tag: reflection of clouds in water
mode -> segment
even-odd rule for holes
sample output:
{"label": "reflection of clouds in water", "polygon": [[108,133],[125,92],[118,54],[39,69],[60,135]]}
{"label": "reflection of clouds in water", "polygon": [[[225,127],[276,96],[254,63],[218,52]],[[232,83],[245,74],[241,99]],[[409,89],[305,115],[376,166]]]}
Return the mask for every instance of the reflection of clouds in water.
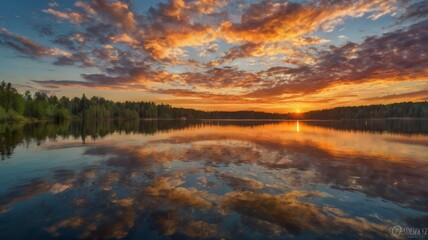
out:
{"label": "reflection of clouds in water", "polygon": [[195,238],[205,238],[214,237],[218,234],[218,230],[216,225],[207,223],[202,221],[190,221],[182,227],[180,231],[186,235]]}
{"label": "reflection of clouds in water", "polygon": [[53,183],[43,180],[35,179],[30,182],[26,184],[17,186],[0,199],[0,213],[8,212],[14,204],[28,200],[38,195],[38,194],[47,193],[57,194],[62,192],[73,187],[70,180],[63,183]]}
{"label": "reflection of clouds in water", "polygon": [[259,190],[263,188],[264,184],[261,182],[257,180],[251,178],[245,177],[237,177],[230,174],[222,174],[218,177],[225,182],[235,190],[247,190],[245,189],[252,190]]}
{"label": "reflection of clouds in water", "polygon": [[79,238],[88,239],[96,239],[115,238],[120,239],[126,237],[130,229],[134,226],[135,222],[137,216],[135,211],[131,208],[127,208],[123,209],[117,210],[111,215],[104,216],[102,215],[97,215],[95,219],[89,219],[92,221],[85,221],[89,224],[83,226],[83,232],[79,236]]}
{"label": "reflection of clouds in water", "polygon": [[53,237],[58,237],[61,235],[58,233],[59,229],[68,227],[76,229],[77,228],[81,227],[84,223],[84,219],[81,217],[74,217],[72,218],[63,220],[59,222],[52,226],[45,228],[45,230],[51,234],[52,234]]}
{"label": "reflection of clouds in water", "polygon": [[[163,144],[167,143],[171,144],[170,151],[164,151],[161,155],[162,162],[168,162],[177,159],[184,159],[188,161],[204,160],[209,164],[255,164],[275,169],[299,169],[295,174],[281,177],[294,186],[301,186],[309,182],[316,183],[332,184],[334,188],[360,191],[372,197],[381,197],[419,209],[428,209],[421,199],[428,199],[428,192],[424,186],[425,176],[428,169],[428,163],[417,161],[409,162],[409,158],[398,161],[392,156],[375,155],[371,156],[350,154],[336,154],[310,140],[305,142],[291,140],[286,142],[269,141],[258,136],[252,138],[240,136],[232,142],[226,133],[222,135],[204,135],[184,136],[158,141]],[[151,146],[154,151],[146,151],[144,157],[154,158],[157,153],[155,146]],[[175,149],[176,144],[180,145],[180,149]],[[412,194],[417,188],[418,194]]]}
{"label": "reflection of clouds in water", "polygon": [[[218,195],[191,187],[185,187],[187,172],[171,170],[163,176],[156,177],[148,182],[127,186],[127,198],[118,197],[116,193],[106,194],[102,192],[81,192],[78,199],[66,199],[75,204],[74,216],[67,219],[62,219],[44,229],[54,237],[59,237],[64,229],[73,229],[77,231],[80,238],[103,238],[107,237],[120,238],[126,237],[131,229],[137,224],[143,224],[137,220],[140,215],[149,215],[151,229],[166,235],[183,234],[190,237],[199,238],[208,238],[233,237],[224,235],[219,229],[222,225],[221,216],[225,217],[235,212],[239,214],[241,224],[254,227],[254,231],[275,235],[288,234],[297,234],[307,231],[319,234],[324,230],[332,230],[339,235],[346,231],[351,231],[359,234],[370,233],[377,237],[386,228],[380,224],[373,223],[363,218],[355,218],[349,217],[339,209],[331,207],[320,207],[311,203],[302,202],[299,198],[314,198],[333,197],[325,193],[316,191],[293,191],[279,195],[237,190],[222,195]],[[61,179],[65,182],[82,182],[91,183],[90,188],[101,186],[107,182],[113,185],[121,185],[120,179],[126,180],[127,172],[106,172],[103,165],[99,168],[68,175],[73,179]],[[236,189],[251,189],[255,191],[263,190],[263,183],[254,179],[246,177],[233,176],[228,173],[221,174],[215,168],[211,171],[211,176],[217,176],[217,181],[222,181]],[[217,217],[210,217],[211,222],[205,222],[197,218],[189,208],[193,208],[203,212],[208,212],[212,215],[221,214]],[[65,184],[58,182],[42,188],[37,184],[32,185],[35,191],[28,191],[33,193],[43,191],[56,193],[50,189],[56,189]],[[205,168],[198,171],[190,169],[191,175],[205,172]]]}
{"label": "reflection of clouds in water", "polygon": [[153,180],[153,184],[145,188],[146,193],[152,197],[168,199],[173,204],[184,205],[182,206],[193,207],[203,209],[210,209],[212,206],[211,202],[207,201],[203,196],[208,194],[199,191],[193,188],[191,189],[180,187],[178,186],[185,182],[181,179],[183,173],[177,174],[173,177],[159,177]]}
{"label": "reflection of clouds in water", "polygon": [[187,236],[195,238],[210,238],[219,236],[219,232],[218,228],[215,224],[211,224],[201,221],[189,221],[183,220],[182,215],[176,211],[172,210],[166,211],[154,211],[151,215],[151,228],[167,236],[173,235],[177,233],[181,233]]}
{"label": "reflection of clouds in water", "polygon": [[[321,233],[327,230],[330,232],[342,233],[346,231],[351,231],[357,234],[361,237],[373,237],[377,236],[388,237],[387,227],[381,224],[374,223],[360,217],[352,218],[346,217],[346,214],[339,209],[328,207],[323,208],[310,203],[301,202],[298,198],[309,197],[332,197],[325,193],[312,191],[308,192],[296,191],[292,191],[284,194],[276,195],[264,194],[266,193],[242,192],[238,191],[226,194],[221,204],[223,210],[226,214],[232,210],[237,211],[241,216],[245,216],[262,220],[262,226],[266,225],[266,222],[273,224],[272,229],[276,226],[281,226],[285,231],[296,234],[308,231]],[[276,228],[276,231],[280,230]]]}
{"label": "reflection of clouds in water", "polygon": [[129,237],[143,227],[168,236],[186,236],[196,238],[222,238],[242,237],[241,232],[225,233],[227,219],[239,214],[238,228],[248,227],[250,231],[277,236],[297,235],[308,231],[317,236],[345,236],[350,233],[363,237],[388,237],[387,227],[393,223],[390,219],[355,216],[343,209],[334,206],[314,203],[320,199],[335,197],[324,192],[308,190],[298,190],[308,186],[326,186],[343,191],[356,191],[364,193],[368,197],[380,197],[415,209],[426,210],[424,203],[428,194],[423,183],[427,167],[427,163],[415,161],[410,164],[387,156],[343,155],[330,150],[318,142],[278,138],[278,135],[241,134],[233,133],[201,133],[174,135],[166,135],[161,138],[146,139],[144,143],[133,145],[119,141],[115,146],[101,142],[85,147],[85,155],[90,156],[103,156],[106,160],[76,171],[68,170],[55,170],[51,180],[37,179],[11,189],[0,201],[0,209],[5,213],[17,204],[44,194],[60,199],[64,205],[73,207],[70,216],[55,215],[45,222],[45,231],[56,237],[73,228],[81,238]]}

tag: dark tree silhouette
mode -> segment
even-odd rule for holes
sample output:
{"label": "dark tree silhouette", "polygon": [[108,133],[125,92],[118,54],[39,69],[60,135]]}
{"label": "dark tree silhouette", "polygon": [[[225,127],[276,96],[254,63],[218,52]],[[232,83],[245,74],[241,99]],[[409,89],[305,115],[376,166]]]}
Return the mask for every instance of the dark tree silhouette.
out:
{"label": "dark tree silhouette", "polygon": [[89,99],[83,94],[81,98],[75,97],[71,99],[64,97],[59,98],[54,95],[49,96],[45,93],[41,92],[37,92],[33,95],[28,91],[21,95],[10,83],[1,82],[0,87],[0,121],[17,121],[25,119],[48,119],[58,121],[75,118],[85,121],[113,119],[132,120],[141,118],[146,119],[357,119],[380,118],[400,118],[404,117],[421,118],[428,118],[428,102],[408,102],[385,105],[376,105],[352,107],[342,107],[324,110],[312,111],[301,114],[292,113],[286,114],[280,114],[251,111],[236,111],[232,112],[222,111],[212,111],[208,112],[199,110],[173,107],[166,104],[156,104],[153,102],[116,102],[95,96]]}

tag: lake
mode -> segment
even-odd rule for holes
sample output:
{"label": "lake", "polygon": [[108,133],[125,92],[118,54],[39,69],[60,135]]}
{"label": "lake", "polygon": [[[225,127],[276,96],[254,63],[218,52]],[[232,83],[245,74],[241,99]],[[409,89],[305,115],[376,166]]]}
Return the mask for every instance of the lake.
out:
{"label": "lake", "polygon": [[83,122],[20,124],[0,125],[0,239],[276,239],[358,239],[427,238],[427,236],[413,235],[404,230],[410,228],[422,231],[428,227],[428,120],[408,120],[317,121],[187,121]]}

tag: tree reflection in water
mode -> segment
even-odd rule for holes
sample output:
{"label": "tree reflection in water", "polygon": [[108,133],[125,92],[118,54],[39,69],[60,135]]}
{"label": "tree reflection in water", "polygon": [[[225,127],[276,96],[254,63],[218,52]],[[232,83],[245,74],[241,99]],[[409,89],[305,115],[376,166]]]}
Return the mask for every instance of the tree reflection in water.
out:
{"label": "tree reflection in water", "polygon": [[[353,239],[390,238],[389,228],[395,225],[419,227],[426,223],[428,195],[426,188],[428,164],[426,157],[428,137],[421,123],[395,123],[378,130],[376,122],[369,128],[354,128],[360,124],[337,122],[298,122],[140,121],[142,122],[65,123],[57,125],[46,123],[1,126],[1,154],[7,159],[1,163],[16,164],[15,169],[38,171],[38,163],[60,160],[47,157],[60,152],[71,153],[61,156],[62,165],[53,167],[41,176],[32,177],[21,174],[0,192],[0,238],[81,238],[85,239],[124,238],[198,238],[281,239],[291,237],[299,239],[314,238],[349,238]],[[34,158],[33,165],[19,165],[20,159],[12,153],[15,148],[16,154]],[[77,166],[66,165],[77,159],[87,159]],[[0,171],[7,173],[8,165],[0,165]],[[419,133],[414,126],[422,126]]]}

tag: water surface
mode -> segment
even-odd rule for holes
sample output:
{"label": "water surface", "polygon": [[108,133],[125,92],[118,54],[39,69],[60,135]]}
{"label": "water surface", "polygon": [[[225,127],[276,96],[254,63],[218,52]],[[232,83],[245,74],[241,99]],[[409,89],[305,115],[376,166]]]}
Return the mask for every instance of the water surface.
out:
{"label": "water surface", "polygon": [[373,239],[391,239],[390,228],[397,225],[404,227],[428,227],[428,122],[423,120],[380,120],[374,121],[287,121],[283,122],[245,121],[150,121],[130,122],[68,123],[59,124],[41,123],[26,125],[0,125],[0,239],[202,239]]}

